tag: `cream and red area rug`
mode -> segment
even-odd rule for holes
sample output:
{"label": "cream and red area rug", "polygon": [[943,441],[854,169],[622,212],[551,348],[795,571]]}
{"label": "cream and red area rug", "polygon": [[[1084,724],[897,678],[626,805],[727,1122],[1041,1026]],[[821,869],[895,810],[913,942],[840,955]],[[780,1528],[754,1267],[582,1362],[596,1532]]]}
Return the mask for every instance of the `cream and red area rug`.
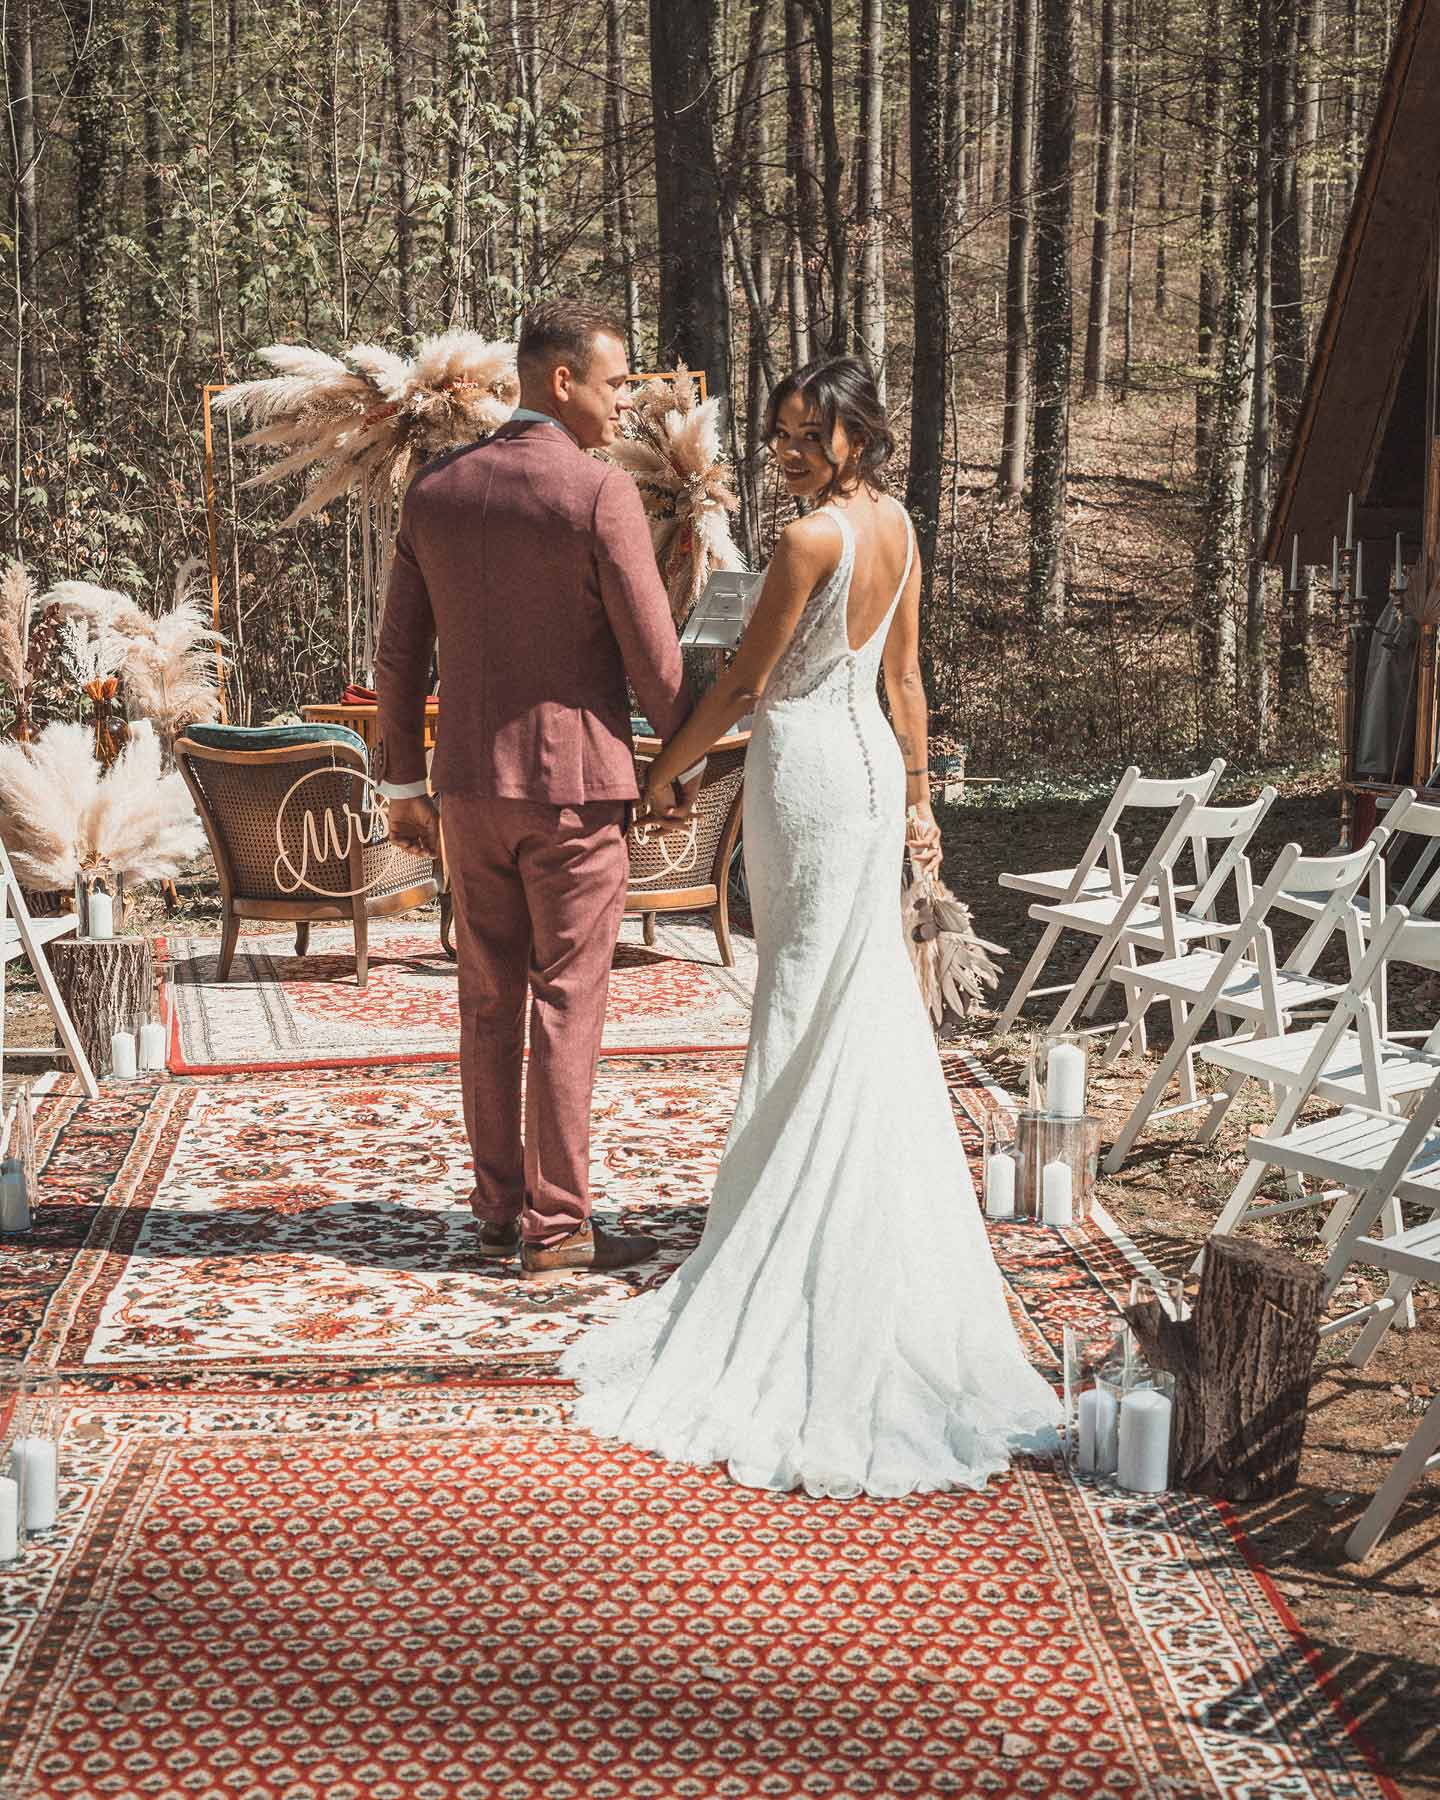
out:
{"label": "cream and red area rug", "polygon": [[[169,1066],[176,1073],[210,1073],[266,1067],[364,1066],[406,1060],[449,1060],[458,1053],[457,965],[444,955],[432,920],[377,920],[370,929],[368,983],[362,991],[356,981],[351,929],[315,926],[306,958],[295,957],[292,933],[242,934],[229,981],[217,980],[218,938],[173,936],[164,944],[171,1027]],[[604,1046],[605,1054],[743,1047],[748,1036],[756,954],[752,938],[732,931],[735,967],[724,968],[709,924],[688,918],[657,922],[655,946],[645,946],[639,918],[625,919],[612,971]]]}
{"label": "cream and red area rug", "polygon": [[566,1429],[562,1393],[521,1384],[500,1390],[209,1399],[76,1397],[70,1404],[63,1529],[23,1566],[0,1647],[0,1765],[15,1796],[385,1800],[704,1800],[792,1796],[1279,1797],[1361,1800],[1384,1793],[1313,1682],[1301,1649],[1213,1509],[1180,1500],[1138,1502],[1029,1466],[982,1494],[834,1503],[748,1493],[714,1472],[673,1468]]}
{"label": "cream and red area rug", "polygon": [[[1045,1462],[1023,1465],[982,1493],[834,1503],[745,1492],[715,1472],[673,1468],[569,1429],[555,1352],[589,1320],[626,1303],[626,1284],[586,1278],[539,1295],[475,1261],[468,1240],[455,1071],[430,1064],[366,1075],[343,1069],[125,1085],[86,1105],[63,1084],[39,1108],[47,1199],[34,1243],[0,1245],[5,1355],[30,1347],[63,1372],[65,1426],[61,1525],[9,1576],[0,1615],[0,1794],[28,1800],[209,1800],[746,1800],[790,1796],[1213,1796],[1217,1800],[1375,1800],[1393,1794],[1318,1683],[1306,1646],[1219,1507],[1179,1495],[1142,1500]],[[658,1231],[663,1254],[635,1280],[661,1281],[695,1239],[739,1078],[738,1056],[606,1062],[597,1094],[596,1187],[613,1222]],[[1030,1354],[1052,1373],[1063,1323],[1109,1310],[1125,1297],[1136,1255],[1102,1220],[1066,1235],[1007,1225],[993,1239]],[[966,1141],[998,1097],[959,1055],[946,1064]]]}

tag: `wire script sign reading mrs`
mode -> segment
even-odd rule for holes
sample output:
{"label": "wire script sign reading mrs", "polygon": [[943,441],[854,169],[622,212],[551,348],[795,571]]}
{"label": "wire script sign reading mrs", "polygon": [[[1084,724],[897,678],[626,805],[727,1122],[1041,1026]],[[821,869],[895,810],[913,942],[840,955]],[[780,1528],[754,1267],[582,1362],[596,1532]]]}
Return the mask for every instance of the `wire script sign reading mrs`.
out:
{"label": "wire script sign reading mrs", "polygon": [[[353,848],[384,842],[388,836],[387,804],[373,779],[357,770],[343,770],[329,765],[315,768],[298,778],[282,797],[276,815],[275,831],[277,850],[273,877],[281,892],[291,895],[303,888],[324,898],[358,897],[386,878],[386,871],[378,871],[374,880],[354,888],[319,887],[308,878],[311,867],[332,862],[348,864]],[[338,809],[328,803],[317,810],[305,805],[296,798],[308,782],[339,774],[349,776],[358,788],[358,808],[345,800]]]}

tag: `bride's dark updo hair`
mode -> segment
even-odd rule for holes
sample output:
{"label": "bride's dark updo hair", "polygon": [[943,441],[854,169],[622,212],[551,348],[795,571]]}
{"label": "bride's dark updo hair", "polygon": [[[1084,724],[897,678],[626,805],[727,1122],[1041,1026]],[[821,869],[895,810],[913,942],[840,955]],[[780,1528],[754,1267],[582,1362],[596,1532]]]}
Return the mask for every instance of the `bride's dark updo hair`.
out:
{"label": "bride's dark updo hair", "polygon": [[848,355],[815,359],[782,379],[770,395],[765,418],[765,441],[773,446],[777,433],[780,408],[790,397],[799,396],[823,431],[822,448],[835,473],[821,497],[824,501],[841,492],[842,469],[830,458],[830,443],[837,423],[841,423],[860,453],[848,472],[870,487],[883,490],[886,486],[882,470],[896,448],[893,434],[871,370],[860,360]]}

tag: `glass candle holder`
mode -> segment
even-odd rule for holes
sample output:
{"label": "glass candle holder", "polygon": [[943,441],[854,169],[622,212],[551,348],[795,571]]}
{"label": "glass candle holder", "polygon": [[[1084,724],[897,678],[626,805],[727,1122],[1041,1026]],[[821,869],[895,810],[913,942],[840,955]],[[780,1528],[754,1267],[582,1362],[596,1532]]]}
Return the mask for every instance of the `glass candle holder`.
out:
{"label": "glass candle holder", "polygon": [[53,1374],[21,1367],[16,1382],[4,1471],[15,1486],[20,1544],[51,1531],[58,1520],[60,1470],[58,1380]]}
{"label": "glass candle holder", "polygon": [[1117,1389],[1122,1358],[1123,1321],[1114,1315],[1081,1325],[1065,1325],[1062,1336],[1063,1399],[1067,1458],[1084,1473],[1105,1474],[1114,1472],[1118,1455],[1118,1415],[1120,1395]]}
{"label": "glass candle holder", "polygon": [[1016,1117],[1016,1136],[1020,1183],[1017,1199],[1017,1213],[1058,1228],[1076,1225],[1088,1218],[1093,1206],[1100,1142],[1100,1121],[1095,1118],[1063,1119],[1026,1109]]}

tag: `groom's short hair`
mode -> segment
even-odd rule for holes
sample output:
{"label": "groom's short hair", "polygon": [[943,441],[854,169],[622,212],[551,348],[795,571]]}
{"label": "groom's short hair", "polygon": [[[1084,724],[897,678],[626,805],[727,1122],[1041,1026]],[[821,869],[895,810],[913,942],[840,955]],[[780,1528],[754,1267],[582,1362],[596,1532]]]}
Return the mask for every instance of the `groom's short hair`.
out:
{"label": "groom's short hair", "polygon": [[582,381],[589,371],[595,337],[606,333],[625,343],[625,329],[610,310],[594,303],[561,297],[544,301],[527,312],[522,322],[516,359],[521,379],[545,377],[551,369],[564,363]]}

